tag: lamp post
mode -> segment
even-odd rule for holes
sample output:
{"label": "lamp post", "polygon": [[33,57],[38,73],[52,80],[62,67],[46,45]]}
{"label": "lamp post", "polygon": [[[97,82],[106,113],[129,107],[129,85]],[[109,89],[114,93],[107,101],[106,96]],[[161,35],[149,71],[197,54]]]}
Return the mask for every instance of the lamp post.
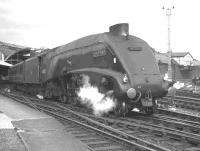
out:
{"label": "lamp post", "polygon": [[167,11],[166,12],[167,19],[168,23],[167,27],[168,29],[168,48],[167,52],[168,56],[168,79],[171,80],[172,80],[173,76],[172,75],[172,55],[171,40],[171,32],[170,21],[172,13],[172,9],[174,9],[174,5],[173,7],[166,7],[168,8],[163,7],[163,10]]}

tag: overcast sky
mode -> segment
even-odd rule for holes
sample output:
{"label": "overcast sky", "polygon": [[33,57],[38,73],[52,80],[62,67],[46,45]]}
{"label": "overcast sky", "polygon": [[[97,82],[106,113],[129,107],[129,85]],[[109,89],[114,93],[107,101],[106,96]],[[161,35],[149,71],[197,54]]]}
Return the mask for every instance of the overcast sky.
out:
{"label": "overcast sky", "polygon": [[170,8],[174,5],[176,9],[172,10],[171,23],[171,47],[174,52],[180,52],[189,51],[194,58],[200,60],[200,43],[199,45],[200,37],[200,0],[0,0],[0,41],[26,46],[37,48],[42,47],[46,47],[50,48],[65,44],[81,37],[89,35],[108,31],[109,26],[118,23],[122,23],[124,22],[129,23],[130,34],[140,37],[149,43],[152,47],[161,52],[167,52],[167,20],[165,11],[161,8],[164,6]]}

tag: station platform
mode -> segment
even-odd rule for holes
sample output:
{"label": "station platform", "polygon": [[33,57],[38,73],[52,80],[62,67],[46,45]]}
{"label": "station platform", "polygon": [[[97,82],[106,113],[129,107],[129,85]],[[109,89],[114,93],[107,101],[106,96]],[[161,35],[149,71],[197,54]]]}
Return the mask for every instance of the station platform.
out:
{"label": "station platform", "polygon": [[70,134],[65,131],[65,127],[58,121],[54,118],[48,115],[41,112],[35,110],[27,106],[0,95],[0,151],[89,151],[87,146]]}

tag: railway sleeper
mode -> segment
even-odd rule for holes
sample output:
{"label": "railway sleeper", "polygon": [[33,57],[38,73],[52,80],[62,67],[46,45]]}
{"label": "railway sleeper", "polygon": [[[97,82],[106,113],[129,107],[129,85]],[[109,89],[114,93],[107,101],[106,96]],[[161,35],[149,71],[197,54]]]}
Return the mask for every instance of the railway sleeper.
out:
{"label": "railway sleeper", "polygon": [[198,147],[196,146],[200,147],[200,140],[199,139],[191,138],[186,138],[186,141],[193,146]]}

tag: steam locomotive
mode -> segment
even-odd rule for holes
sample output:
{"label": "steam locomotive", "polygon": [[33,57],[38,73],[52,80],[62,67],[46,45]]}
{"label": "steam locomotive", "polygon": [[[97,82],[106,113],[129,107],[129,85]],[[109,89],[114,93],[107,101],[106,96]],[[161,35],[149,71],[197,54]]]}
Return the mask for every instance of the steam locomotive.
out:
{"label": "steam locomotive", "polygon": [[88,36],[77,40],[65,45],[57,47],[48,51],[26,60],[13,66],[9,70],[9,80],[14,83],[17,88],[35,94],[40,94],[46,98],[56,98],[66,103],[70,103],[76,105],[78,102],[76,91],[80,88],[82,84],[81,80],[83,75],[87,75],[90,79],[91,85],[98,87],[99,91],[104,94],[109,94],[116,98],[117,104],[114,109],[114,113],[119,114],[131,111],[133,108],[137,108],[141,111],[147,114],[152,114],[155,108],[155,101],[157,98],[165,96],[168,90],[169,86],[162,78],[152,49],[145,41],[135,36],[129,35],[129,27],[127,23],[123,23],[121,24],[117,24],[110,27],[108,32]]}

